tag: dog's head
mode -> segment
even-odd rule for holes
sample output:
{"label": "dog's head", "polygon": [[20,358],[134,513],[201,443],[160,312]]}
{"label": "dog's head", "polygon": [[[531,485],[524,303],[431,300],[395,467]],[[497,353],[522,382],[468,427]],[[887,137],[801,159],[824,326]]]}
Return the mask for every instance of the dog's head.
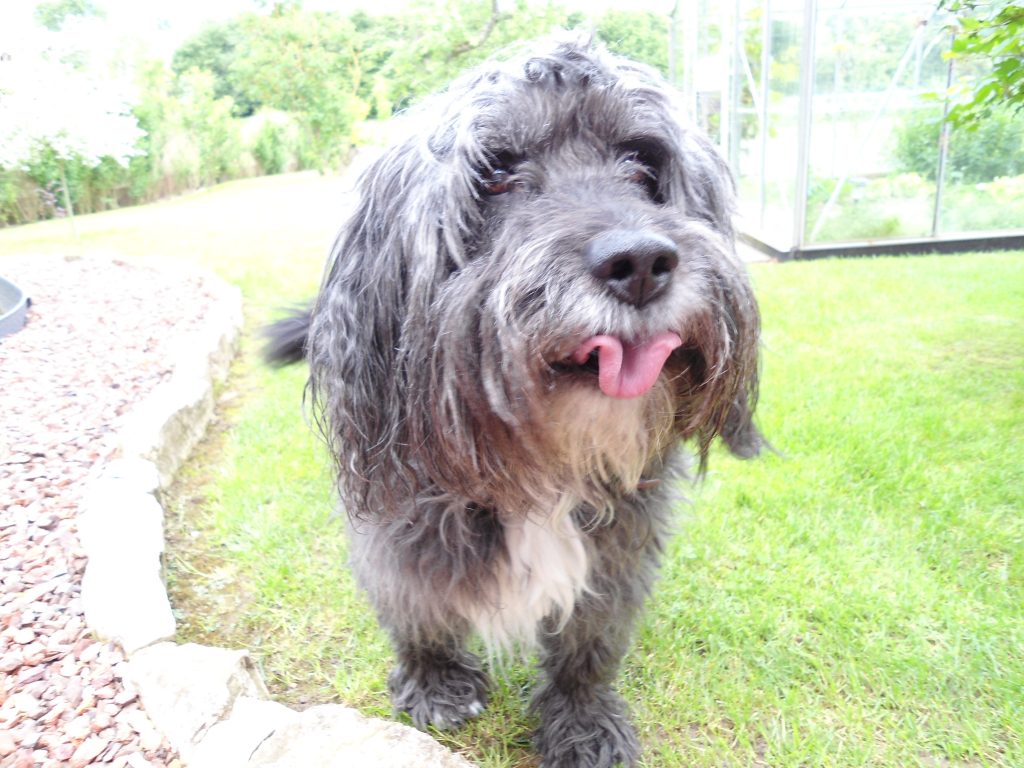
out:
{"label": "dog's head", "polygon": [[358,207],[338,238],[314,315],[310,339],[311,381],[318,416],[337,460],[343,496],[366,514],[392,501],[399,488],[456,493],[481,503],[544,493],[543,485],[570,483],[587,499],[596,487],[634,490],[645,472],[657,471],[671,443],[693,438],[703,459],[717,434],[740,456],[756,453],[762,441],[751,420],[757,385],[758,313],[744,267],[734,252],[732,222],[733,188],[729,171],[707,139],[680,120],[666,85],[648,68],[602,53],[586,42],[561,40],[507,63],[486,65],[407,118],[415,133],[383,155],[362,177]]}

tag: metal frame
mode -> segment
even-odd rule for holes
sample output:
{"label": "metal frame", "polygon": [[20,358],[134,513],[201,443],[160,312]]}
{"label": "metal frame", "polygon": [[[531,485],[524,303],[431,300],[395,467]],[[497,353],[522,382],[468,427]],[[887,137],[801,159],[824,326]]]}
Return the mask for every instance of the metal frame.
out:
{"label": "metal frame", "polygon": [[737,236],[740,241],[778,261],[809,260],[832,257],[855,256],[907,255],[936,253],[943,254],[977,251],[1024,250],[1024,233],[991,232],[938,238],[874,240],[838,242],[780,250],[747,232],[739,232]]}
{"label": "metal frame", "polygon": [[795,248],[802,248],[805,240],[810,171],[810,148],[813,125],[813,103],[817,41],[817,0],[804,0],[803,38],[799,93],[797,167],[797,175],[794,199],[794,214],[791,240]]}

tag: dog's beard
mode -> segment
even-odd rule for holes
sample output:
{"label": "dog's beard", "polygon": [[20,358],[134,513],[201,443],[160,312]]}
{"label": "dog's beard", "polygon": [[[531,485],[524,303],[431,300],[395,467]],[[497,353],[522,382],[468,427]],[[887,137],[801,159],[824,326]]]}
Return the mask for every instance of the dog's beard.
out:
{"label": "dog's beard", "polygon": [[644,396],[627,399],[609,398],[592,382],[555,387],[549,398],[548,423],[545,433],[548,445],[545,455],[551,458],[550,467],[558,467],[554,475],[594,512],[592,519],[583,523],[596,525],[610,520],[614,511],[614,500],[624,493],[634,493],[644,482],[644,475],[653,468],[660,470],[661,458],[674,439],[673,427],[676,417],[670,382],[661,376]]}
{"label": "dog's beard", "polygon": [[668,291],[647,307],[631,307],[611,296],[578,266],[577,245],[554,240],[540,222],[526,222],[510,214],[488,251],[450,277],[433,302],[426,322],[430,329],[411,369],[424,377],[412,383],[412,391],[422,391],[423,438],[440,447],[459,474],[455,480],[467,496],[482,503],[525,512],[551,503],[555,490],[568,492],[593,508],[596,518],[606,518],[619,495],[634,492],[648,470],[659,471],[669,447],[708,418],[690,405],[701,402],[701,389],[721,375],[733,350],[725,323],[719,262],[729,259],[723,241],[705,226],[658,219],[685,257]]}
{"label": "dog's beard", "polygon": [[455,608],[475,628],[491,652],[510,652],[514,646],[535,647],[542,620],[549,619],[557,632],[569,618],[578,599],[588,590],[591,563],[584,537],[589,529],[609,523],[614,515],[613,499],[638,490],[653,462],[659,464],[673,438],[674,412],[671,383],[662,375],[644,395],[630,398],[608,398],[594,381],[578,380],[557,382],[542,395],[545,423],[540,432],[544,470],[537,472],[532,465],[519,467],[515,496],[507,495],[501,500],[506,555],[494,561],[486,583],[455,591]]}

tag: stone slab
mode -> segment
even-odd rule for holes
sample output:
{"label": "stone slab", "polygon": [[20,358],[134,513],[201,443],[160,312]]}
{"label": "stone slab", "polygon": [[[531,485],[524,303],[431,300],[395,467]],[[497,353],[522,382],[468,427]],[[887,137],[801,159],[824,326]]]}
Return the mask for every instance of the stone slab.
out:
{"label": "stone slab", "polygon": [[253,753],[280,729],[297,721],[301,717],[298,713],[279,703],[242,696],[236,700],[228,718],[211,727],[192,754],[187,768],[246,768]]}
{"label": "stone slab", "polygon": [[199,745],[219,721],[229,718],[238,697],[263,700],[269,699],[268,692],[248,653],[193,644],[158,643],[135,653],[126,664],[125,679],[137,689],[145,710],[154,724],[189,765]]}
{"label": "stone slab", "polygon": [[471,763],[442,746],[427,734],[396,722],[364,717],[354,710],[340,705],[320,705],[304,711],[298,720],[279,729],[256,750],[246,768],[349,768],[353,766],[372,766],[376,768],[473,768]]}

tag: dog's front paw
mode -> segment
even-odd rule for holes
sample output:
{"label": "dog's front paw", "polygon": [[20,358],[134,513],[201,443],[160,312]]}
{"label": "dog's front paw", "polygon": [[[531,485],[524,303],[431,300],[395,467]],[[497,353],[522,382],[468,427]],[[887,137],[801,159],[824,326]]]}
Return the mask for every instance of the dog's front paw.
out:
{"label": "dog's front paw", "polygon": [[454,729],[483,712],[487,702],[488,681],[483,671],[472,665],[454,664],[417,668],[415,675],[400,663],[390,674],[388,684],[394,708],[398,712],[408,713],[417,728],[424,729],[429,725],[442,730]]}
{"label": "dog's front paw", "polygon": [[635,765],[640,750],[635,731],[628,718],[624,701],[609,688],[601,688],[585,696],[567,696],[549,685],[539,693],[534,702],[534,708],[540,712],[541,724],[535,735],[535,746],[543,757],[542,768],[610,768]]}

